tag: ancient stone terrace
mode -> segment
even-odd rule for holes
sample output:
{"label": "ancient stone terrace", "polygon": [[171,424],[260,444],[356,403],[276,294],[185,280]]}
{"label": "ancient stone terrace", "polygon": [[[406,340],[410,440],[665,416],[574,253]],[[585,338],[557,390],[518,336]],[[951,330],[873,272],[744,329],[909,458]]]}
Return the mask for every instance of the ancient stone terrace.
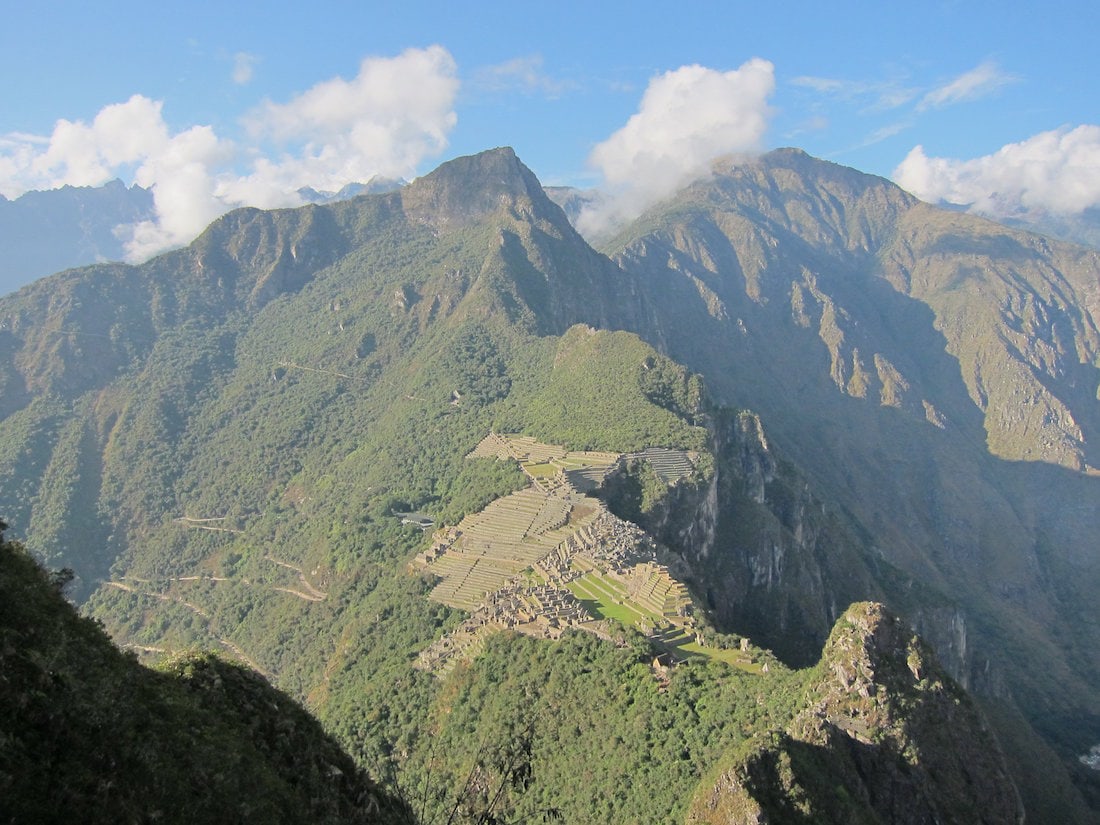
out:
{"label": "ancient stone terrace", "polygon": [[429,597],[450,606],[470,610],[483,602],[487,595],[503,587],[522,572],[535,566],[598,513],[598,508],[582,508],[572,520],[574,506],[567,498],[550,496],[537,488],[531,487],[493,502],[482,511],[464,518],[457,527],[436,534],[432,548],[417,557],[418,563],[442,578]]}
{"label": "ancient stone terrace", "polygon": [[493,593],[457,628],[422,651],[419,656],[418,667],[443,674],[449,671],[458,660],[470,658],[480,651],[485,637],[496,630],[508,629],[542,638],[558,638],[565,629],[592,623],[592,618],[569,590],[548,584],[529,587],[511,584]]}
{"label": "ancient stone terrace", "polygon": [[[603,482],[608,472],[615,467],[620,458],[620,454],[606,451],[567,451],[561,447],[543,444],[529,436],[489,433],[466,458],[491,458],[516,460],[534,484],[548,493],[565,492],[587,493],[598,488]],[[568,484],[573,490],[560,490]]]}
{"label": "ancient stone terrace", "polygon": [[532,437],[519,435],[490,433],[467,457],[487,457],[516,460],[528,473],[534,483],[547,487],[548,474],[532,472],[534,468],[555,467],[578,492],[587,493],[599,488],[608,474],[624,463],[635,460],[647,462],[665,484],[673,484],[689,476],[695,468],[695,461],[692,454],[684,450],[661,447],[650,447],[640,451],[622,454],[599,451],[567,451],[561,447],[542,444]]}
{"label": "ancient stone terrace", "polygon": [[612,467],[608,466],[594,465],[596,466],[584,466],[563,469],[567,481],[580,493],[588,493],[598,489],[603,483]]}
{"label": "ancient stone terrace", "polygon": [[467,457],[492,457],[500,459],[513,459],[521,463],[547,463],[566,456],[568,451],[561,447],[543,444],[528,436],[489,433]]}
{"label": "ancient stone terrace", "polygon": [[496,629],[508,629],[554,639],[566,628],[579,627],[599,633],[605,622],[591,615],[572,592],[582,578],[597,590],[581,589],[594,599],[624,606],[620,608],[600,607],[600,613],[635,617],[648,628],[665,627],[679,636],[693,632],[692,603],[688,590],[657,562],[657,545],[641,528],[610,513],[602,502],[580,494],[600,485],[608,473],[629,457],[649,461],[661,478],[675,482],[694,470],[692,458],[684,451],[656,448],[622,456],[613,453],[572,451],[540,443],[531,437],[491,433],[467,456],[517,460],[532,482],[530,487],[492,502],[482,512],[465,517],[459,525],[436,532],[431,548],[417,557],[417,564],[441,578],[429,597],[444,604],[472,612],[463,625],[421,653],[421,666],[435,671],[449,668],[457,658],[470,658],[479,650],[485,635]]}
{"label": "ancient stone terrace", "polygon": [[639,460],[647,462],[652,468],[659,478],[667,484],[673,484],[687,477],[693,472],[695,465],[691,455],[687,451],[660,447],[651,447],[642,451],[624,454],[621,461]]}
{"label": "ancient stone terrace", "polygon": [[633,567],[625,578],[628,593],[631,599],[648,610],[668,619],[690,616],[692,602],[686,587],[672,577],[663,565],[652,563],[642,563]]}
{"label": "ancient stone terrace", "polygon": [[496,458],[501,460],[514,458],[507,438],[491,431],[465,458]]}

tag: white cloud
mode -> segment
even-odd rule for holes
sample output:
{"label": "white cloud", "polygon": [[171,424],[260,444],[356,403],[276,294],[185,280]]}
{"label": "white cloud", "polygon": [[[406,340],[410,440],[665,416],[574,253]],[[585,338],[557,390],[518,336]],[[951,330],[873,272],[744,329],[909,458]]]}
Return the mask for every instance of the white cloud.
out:
{"label": "white cloud", "polygon": [[253,79],[255,67],[259,60],[258,56],[245,52],[239,52],[234,55],[234,63],[231,76],[234,83],[238,85],[247,85]]}
{"label": "white cloud", "polygon": [[100,185],[118,175],[120,170],[134,166],[167,140],[167,129],[161,116],[161,103],[135,94],[128,101],[103,107],[91,124],[80,121],[58,120],[50,137],[11,133],[0,138],[0,191],[10,198],[31,189],[50,189],[66,185],[81,186]]}
{"label": "white cloud", "polygon": [[379,173],[392,177],[411,177],[424,157],[440,153],[447,145],[447,135],[458,121],[453,106],[459,83],[453,58],[441,45],[422,49],[410,49],[395,58],[368,58],[363,61],[358,75],[350,81],[335,78],[322,82],[284,104],[267,102],[247,118],[252,134],[298,145],[303,170],[327,170],[327,180],[303,179],[300,184],[329,189]]}
{"label": "white cloud", "polygon": [[921,146],[916,146],[896,169],[893,176],[899,185],[926,201],[969,205],[972,211],[998,216],[1034,211],[1073,215],[1091,207],[1100,206],[1100,125],[1082,125],[1072,129],[1065,128],[1041,133],[1021,142],[1007,145],[993,154],[970,160],[928,157]]}
{"label": "white cloud", "polygon": [[848,81],[843,81],[838,79],[813,76],[797,76],[790,81],[792,85],[808,88],[823,94],[847,94],[854,84]]}
{"label": "white cloud", "polygon": [[135,183],[152,188],[157,217],[156,221],[145,221],[119,231],[125,240],[128,258],[137,261],[144,260],[162,251],[190,242],[212,221],[233,207],[244,203],[219,196],[215,170],[232,159],[232,146],[218,138],[210,127],[196,126],[169,139],[141,165],[135,176]]}
{"label": "white cloud", "polygon": [[847,150],[848,151],[869,147],[895,136],[910,128],[914,124],[909,120],[902,120],[882,126],[874,130],[865,136],[862,141]]}
{"label": "white cloud", "polygon": [[[909,103],[919,95],[921,90],[912,86],[903,73],[900,77],[883,80],[850,80],[813,76],[799,76],[790,80],[791,85],[812,90],[818,94],[835,98],[841,101],[862,105],[868,111],[880,111],[894,109]],[[987,60],[976,67],[925,93],[916,105],[916,111],[921,112],[981,98],[1018,79],[1015,75],[1004,72],[994,61]]]}
{"label": "white cloud", "polygon": [[274,156],[260,144],[241,148],[218,136],[210,126],[194,126],[173,135],[161,114],[163,103],[136,94],[125,102],[104,107],[91,122],[59,120],[49,138],[15,133],[0,136],[0,194],[13,198],[31,189],[52,189],[66,184],[96,186],[120,176],[153,189],[157,220],[120,228],[131,260],[142,260],[160,251],[189,242],[212,220],[232,208],[248,204],[265,208],[300,204],[297,189],[304,186],[335,190],[351,182],[370,180],[371,176],[413,177],[420,162],[442,151],[456,120],[453,104],[458,88],[455,63],[445,48],[409,49],[394,58],[365,58],[356,77],[349,81],[337,78],[322,82],[286,103],[266,103],[247,118],[253,139],[276,141]]}
{"label": "white cloud", "polygon": [[804,135],[823,131],[829,128],[830,122],[828,117],[824,115],[816,114],[807,117],[788,131],[784,133],[783,138],[786,140],[795,140]]}
{"label": "white cloud", "polygon": [[303,186],[335,191],[351,182],[365,182],[375,175],[393,178],[412,178],[423,159],[440,154],[447,146],[449,134],[458,120],[453,105],[459,86],[455,63],[450,53],[439,45],[423,49],[409,49],[394,58],[364,58],[357,76],[349,81],[338,77],[321,82],[286,103],[266,102],[247,116],[246,123],[253,138],[274,140],[282,151],[277,157],[257,156],[248,175],[222,180],[218,192],[223,199],[265,208],[298,204],[296,191]]}
{"label": "white cloud", "polygon": [[577,225],[585,232],[599,232],[636,216],[649,206],[707,171],[711,161],[719,155],[759,151],[771,116],[767,101],[774,88],[774,68],[770,62],[755,58],[733,71],[723,72],[697,65],[685,66],[654,78],[645,91],[638,112],[620,129],[593,149],[589,161],[602,175],[610,194],[601,207],[581,214]]}
{"label": "white cloud", "polygon": [[162,103],[136,94],[126,102],[104,106],[90,124],[80,121],[58,120],[49,138],[10,134],[0,145],[0,191],[14,196],[30,189],[50,189],[65,185],[98,186],[118,176],[132,173],[133,182],[153,189],[157,221],[119,229],[131,258],[136,260],[190,240],[213,219],[235,204],[220,201],[215,197],[214,170],[232,159],[232,145],[218,138],[209,127],[198,126],[172,136],[162,116]]}
{"label": "white cloud", "polygon": [[994,61],[986,61],[973,69],[964,73],[951,81],[927,93],[918,105],[918,112],[931,108],[938,108],[983,97],[1016,80],[1016,76],[1003,72]]}

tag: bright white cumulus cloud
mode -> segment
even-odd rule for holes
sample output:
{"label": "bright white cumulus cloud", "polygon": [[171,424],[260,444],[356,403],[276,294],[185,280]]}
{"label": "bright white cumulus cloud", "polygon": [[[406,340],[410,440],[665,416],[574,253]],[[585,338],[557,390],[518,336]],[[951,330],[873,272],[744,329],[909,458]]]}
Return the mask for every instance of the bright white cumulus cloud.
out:
{"label": "bright white cumulus cloud", "polygon": [[698,65],[684,66],[651,79],[636,114],[620,129],[593,149],[589,161],[605,180],[606,198],[579,217],[578,225],[582,232],[598,233],[640,214],[644,209],[708,171],[710,163],[720,155],[760,151],[770,120],[769,98],[775,87],[774,66],[766,60],[753,58],[735,70],[723,72]]}
{"label": "bright white cumulus cloud", "polygon": [[169,141],[168,129],[161,115],[162,104],[137,94],[125,102],[105,106],[91,122],[58,120],[51,135],[47,137],[22,134],[7,135],[0,139],[0,192],[11,198],[31,189],[48,189],[66,185],[91,186],[102,184],[122,170],[140,163],[146,158],[159,152]]}
{"label": "bright white cumulus cloud", "polygon": [[286,103],[265,103],[246,118],[249,130],[254,136],[301,146],[298,155],[257,169],[257,182],[277,173],[282,176],[316,188],[334,188],[378,174],[390,177],[410,177],[424,158],[442,152],[458,119],[453,106],[459,85],[456,64],[446,48],[435,46],[425,49],[409,49],[397,58],[368,58],[362,61],[358,75],[350,81],[336,78],[322,82]]}
{"label": "bright white cumulus cloud", "polygon": [[1002,217],[1023,212],[1042,212],[1067,215],[1077,214],[1088,208],[1100,206],[1100,125],[1083,125],[1040,133],[1019,143],[1008,144],[993,154],[969,160],[929,157],[918,144],[893,172],[894,181],[925,201],[967,205],[973,211]]}
{"label": "bright white cumulus cloud", "polygon": [[218,136],[210,126],[195,126],[173,134],[162,116],[163,103],[138,95],[103,108],[91,122],[59,120],[50,136],[11,134],[0,136],[0,193],[12,199],[31,189],[51,189],[65,185],[96,186],[121,176],[153,190],[156,219],[120,229],[130,260],[138,261],[192,240],[209,222],[230,209],[246,205],[265,208],[299,205],[298,188],[338,189],[348,183],[367,180],[373,176],[412,177],[421,161],[443,151],[456,121],[454,106],[459,84],[455,62],[446,49],[434,46],[422,49],[410,49],[392,58],[367,57],[352,80],[334,78],[320,83],[284,103],[266,102],[245,117],[251,144],[243,146]]}

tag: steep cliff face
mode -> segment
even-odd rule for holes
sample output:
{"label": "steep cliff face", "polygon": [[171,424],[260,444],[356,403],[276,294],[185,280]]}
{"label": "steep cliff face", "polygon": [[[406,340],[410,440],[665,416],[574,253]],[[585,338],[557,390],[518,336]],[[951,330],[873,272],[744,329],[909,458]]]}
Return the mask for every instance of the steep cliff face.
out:
{"label": "steep cliff face", "polygon": [[831,511],[812,493],[806,481],[792,464],[776,457],[759,416],[751,412],[715,409],[708,417],[715,471],[703,484],[676,484],[653,508],[641,513],[619,513],[634,518],[684,562],[684,574],[722,629],[747,634],[791,663],[805,665],[816,661],[831,626],[846,605],[913,584],[890,567],[845,513]]}
{"label": "steep cliff face", "polygon": [[807,706],[784,730],[759,737],[734,754],[713,783],[703,785],[686,820],[691,823],[780,822],[1003,823],[1024,822],[1024,812],[998,744],[969,698],[941,669],[927,647],[901,621],[878,604],[864,603],[851,606],[835,625],[807,694]]}
{"label": "steep cliff face", "polygon": [[[955,675],[990,698],[1020,705],[1068,755],[1086,746],[1084,731],[1096,730],[1097,638],[1091,624],[1100,571],[1092,549],[1100,526],[1100,481],[1092,469],[1100,374],[1096,340],[1098,254],[919,203],[888,182],[784,149],[753,161],[717,164],[713,173],[642,217],[606,248],[633,277],[651,315],[651,324],[638,332],[670,356],[703,375],[716,403],[755,411],[764,423],[770,451],[795,461],[804,486],[783,487],[781,471],[763,490],[780,517],[754,526],[740,501],[752,500],[760,485],[724,487],[718,499],[729,502],[728,535],[745,528],[719,552],[712,541],[706,559],[729,554],[718,576],[737,602],[762,595],[769,608],[750,625],[755,632],[765,621],[822,639],[847,598],[881,598],[920,624]],[[822,529],[813,502],[817,500],[844,526],[843,538]],[[796,609],[791,606],[820,587],[826,595]]]}
{"label": "steep cliff face", "polygon": [[805,481],[793,466],[778,460],[769,444],[759,417],[743,411],[731,417],[720,437],[718,468],[719,507],[713,548],[706,558],[698,558],[701,580],[707,582],[707,597],[720,621],[730,627],[740,627],[790,661],[805,665],[817,658],[827,629],[847,603],[876,595],[881,590],[870,574],[869,548],[836,515],[830,514],[810,492]]}
{"label": "steep cliff face", "polygon": [[1003,671],[986,656],[975,659],[965,609],[942,592],[918,581],[890,564],[849,513],[831,509],[813,494],[806,479],[792,463],[777,457],[758,414],[721,410],[710,419],[711,445],[716,456],[715,471],[704,486],[678,485],[655,507],[638,520],[684,562],[683,574],[698,590],[722,628],[746,633],[787,660],[804,665],[815,661],[840,612],[853,602],[887,598],[907,615],[921,637],[930,643],[944,669],[963,686],[1003,700],[1011,700]]}

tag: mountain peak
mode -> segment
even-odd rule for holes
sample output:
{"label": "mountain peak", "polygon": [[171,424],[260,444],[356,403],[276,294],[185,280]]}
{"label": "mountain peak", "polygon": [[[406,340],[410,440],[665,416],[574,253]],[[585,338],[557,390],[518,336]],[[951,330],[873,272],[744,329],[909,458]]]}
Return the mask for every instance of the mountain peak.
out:
{"label": "mountain peak", "polygon": [[500,147],[473,155],[460,157],[443,164],[434,171],[410,184],[402,193],[402,200],[406,213],[441,230],[457,229],[496,211],[503,206],[532,208],[536,203],[540,206],[549,203],[537,178],[519,159],[511,147]]}
{"label": "mountain peak", "polygon": [[[782,147],[768,152],[758,157],[754,164],[737,164],[759,169],[774,176],[778,170],[788,170],[804,181],[811,181],[819,185],[842,185],[854,194],[870,188],[886,187],[900,195],[905,191],[888,179],[811,155],[801,149],[794,147]],[[905,195],[912,201],[912,196]]]}
{"label": "mountain peak", "polygon": [[848,690],[867,692],[872,683],[895,680],[908,681],[910,675],[918,680],[927,676],[927,653],[907,625],[881,603],[866,602],[851,605],[837,623],[823,653],[823,660],[834,673],[838,683]]}

